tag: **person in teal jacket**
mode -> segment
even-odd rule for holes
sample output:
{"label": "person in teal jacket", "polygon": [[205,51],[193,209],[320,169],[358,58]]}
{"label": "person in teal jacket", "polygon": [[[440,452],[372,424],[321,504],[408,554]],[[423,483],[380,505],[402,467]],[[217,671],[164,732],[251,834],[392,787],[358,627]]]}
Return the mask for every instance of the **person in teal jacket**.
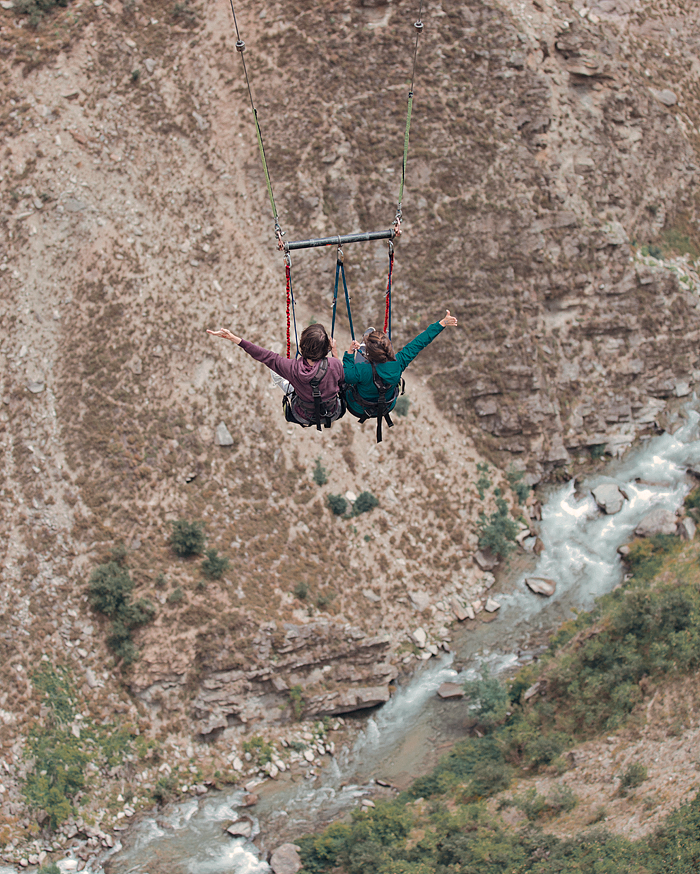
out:
{"label": "person in teal jacket", "polygon": [[[375,373],[388,387],[384,393],[388,412],[392,410],[398,397],[398,388],[403,372],[419,353],[437,337],[446,326],[457,326],[457,319],[447,310],[444,318],[428,327],[399,351],[395,353],[390,339],[385,333],[371,329],[364,334],[364,347],[357,341],[353,341],[343,358],[343,365],[346,388],[347,410],[362,420],[373,417],[371,412],[376,406],[379,399],[379,390],[375,381]],[[362,406],[362,401],[368,401],[367,406]],[[381,432],[378,428],[378,439],[381,439]]]}

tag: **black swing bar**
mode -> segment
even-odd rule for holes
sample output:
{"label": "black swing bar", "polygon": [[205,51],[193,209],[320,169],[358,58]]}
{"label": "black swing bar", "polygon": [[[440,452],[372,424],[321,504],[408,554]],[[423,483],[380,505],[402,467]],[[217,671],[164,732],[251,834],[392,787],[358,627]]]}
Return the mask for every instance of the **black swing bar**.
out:
{"label": "black swing bar", "polygon": [[314,239],[287,242],[283,242],[285,251],[334,245],[342,246],[346,243],[363,242],[386,239],[393,240],[396,235],[394,227],[385,231],[365,232]]}

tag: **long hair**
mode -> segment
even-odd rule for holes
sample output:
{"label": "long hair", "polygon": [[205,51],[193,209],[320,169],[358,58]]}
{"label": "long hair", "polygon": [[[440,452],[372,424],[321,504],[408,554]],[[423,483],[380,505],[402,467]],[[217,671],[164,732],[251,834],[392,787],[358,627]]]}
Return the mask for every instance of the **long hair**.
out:
{"label": "long hair", "polygon": [[395,353],[390,339],[384,332],[375,330],[365,337],[366,351],[365,356],[372,362],[377,364],[395,360]]}
{"label": "long hair", "polygon": [[302,356],[310,361],[319,361],[326,357],[330,349],[330,341],[328,335],[324,326],[318,322],[307,327],[301,334],[299,346]]}

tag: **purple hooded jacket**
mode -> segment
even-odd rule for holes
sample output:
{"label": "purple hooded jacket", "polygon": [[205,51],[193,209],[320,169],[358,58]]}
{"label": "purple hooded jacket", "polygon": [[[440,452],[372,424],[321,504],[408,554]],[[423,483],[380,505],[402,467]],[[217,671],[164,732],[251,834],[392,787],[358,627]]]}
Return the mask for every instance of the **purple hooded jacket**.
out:
{"label": "purple hooded jacket", "polygon": [[[302,356],[295,359],[288,359],[242,338],[240,346],[245,352],[271,369],[290,382],[300,400],[313,410],[313,396],[310,384],[320,365],[320,361],[309,365]],[[332,403],[333,399],[337,397],[343,380],[343,366],[340,360],[329,356],[327,371],[319,386],[322,401]],[[301,411],[301,418],[308,419]]]}

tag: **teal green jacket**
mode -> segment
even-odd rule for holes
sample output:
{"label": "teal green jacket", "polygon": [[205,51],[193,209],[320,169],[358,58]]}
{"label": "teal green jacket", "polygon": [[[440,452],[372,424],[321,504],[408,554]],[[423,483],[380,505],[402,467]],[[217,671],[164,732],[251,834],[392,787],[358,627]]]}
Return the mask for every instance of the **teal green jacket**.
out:
{"label": "teal green jacket", "polygon": [[[444,326],[437,322],[430,326],[411,341],[397,353],[395,361],[389,361],[375,365],[378,375],[393,387],[387,393],[387,397],[391,396],[395,388],[399,385],[402,373],[419,353],[423,349],[431,343],[442,331]],[[378,398],[378,391],[374,384],[371,365],[367,362],[356,363],[354,353],[345,352],[343,358],[344,378],[347,385],[356,386],[358,394],[366,400],[376,402]],[[346,397],[348,408],[359,417],[364,412],[353,400],[352,390],[347,390]],[[395,402],[389,407],[393,409]]]}

